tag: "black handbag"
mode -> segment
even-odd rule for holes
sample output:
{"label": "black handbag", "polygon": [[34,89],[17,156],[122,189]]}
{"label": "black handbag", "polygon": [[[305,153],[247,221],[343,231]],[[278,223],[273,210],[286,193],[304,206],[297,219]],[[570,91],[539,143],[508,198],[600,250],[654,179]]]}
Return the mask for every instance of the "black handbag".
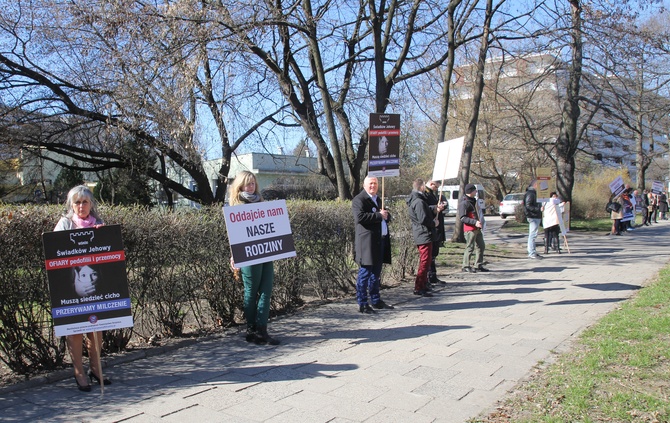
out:
{"label": "black handbag", "polygon": [[606,211],[610,213],[613,212],[617,213],[618,212],[621,210],[621,204],[617,202],[613,202],[611,201],[607,203],[606,207]]}

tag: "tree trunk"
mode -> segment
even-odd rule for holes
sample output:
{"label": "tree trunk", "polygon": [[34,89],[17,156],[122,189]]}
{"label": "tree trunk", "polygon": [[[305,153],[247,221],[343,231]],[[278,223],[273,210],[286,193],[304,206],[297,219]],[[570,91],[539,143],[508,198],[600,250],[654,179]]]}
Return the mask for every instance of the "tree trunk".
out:
{"label": "tree trunk", "polygon": [[574,186],[575,156],[579,142],[577,135],[578,120],[580,115],[579,100],[582,66],[582,52],[583,46],[581,29],[582,23],[580,0],[569,0],[571,7],[571,16],[572,26],[570,34],[572,39],[571,45],[572,51],[572,61],[570,65],[567,97],[563,104],[562,113],[562,120],[557,141],[557,190],[560,197],[565,201],[572,201],[572,191]]}
{"label": "tree trunk", "polygon": [[[635,133],[636,157],[636,186],[641,192],[645,187],[646,171],[651,162],[651,161],[645,154],[643,144],[643,132],[642,114],[638,109],[638,115],[636,118],[637,131]],[[653,140],[650,146],[653,150]]]}
{"label": "tree trunk", "polygon": [[346,181],[339,142],[332,105],[332,99],[328,87],[317,35],[317,28],[316,21],[313,17],[311,4],[311,0],[304,0],[303,5],[307,18],[307,27],[309,31],[308,43],[309,42],[310,63],[317,78],[319,88],[323,102],[324,114],[331,151],[333,157],[337,191],[339,199],[343,200],[352,198]]}
{"label": "tree trunk", "polygon": [[[464,195],[464,188],[469,182],[470,171],[473,149],[476,136],[479,113],[484,87],[484,74],[489,45],[489,40],[492,15],[492,0],[487,0],[486,10],[486,14],[481,41],[477,66],[477,71],[473,96],[473,108],[466,135],[465,135],[463,151],[461,159],[459,201],[460,202]],[[451,242],[465,242],[462,222],[457,218],[455,224]]]}
{"label": "tree trunk", "polygon": [[645,91],[644,76],[643,66],[637,66],[637,94],[635,104],[636,113],[635,120],[635,136],[636,158],[636,185],[640,192],[645,188],[646,171],[650,165],[653,156],[654,140],[653,133],[650,134],[650,148],[649,155],[645,154],[643,142],[645,129],[644,128],[643,95]]}
{"label": "tree trunk", "polygon": [[456,1],[451,1],[448,7],[447,19],[448,25],[448,52],[446,68],[442,80],[443,85],[442,90],[440,118],[438,130],[438,143],[445,141],[446,135],[446,130],[449,118],[448,113],[450,98],[451,79],[453,75],[453,71],[455,63],[455,54],[456,46],[455,35],[456,31],[455,26],[454,15],[456,7],[462,1],[458,0]]}

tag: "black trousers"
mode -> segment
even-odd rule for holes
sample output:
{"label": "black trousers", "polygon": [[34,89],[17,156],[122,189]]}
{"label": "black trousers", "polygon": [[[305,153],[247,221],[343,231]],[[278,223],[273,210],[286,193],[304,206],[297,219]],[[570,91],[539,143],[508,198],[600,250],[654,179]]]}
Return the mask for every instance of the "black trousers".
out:
{"label": "black trousers", "polygon": [[642,219],[642,225],[647,225],[649,220],[649,211],[647,207],[643,207],[641,211]]}
{"label": "black trousers", "polygon": [[430,267],[428,271],[428,278],[429,282],[434,283],[437,281],[436,265],[435,260],[439,253],[440,246],[442,241],[435,241],[432,245],[432,255],[431,260]]}

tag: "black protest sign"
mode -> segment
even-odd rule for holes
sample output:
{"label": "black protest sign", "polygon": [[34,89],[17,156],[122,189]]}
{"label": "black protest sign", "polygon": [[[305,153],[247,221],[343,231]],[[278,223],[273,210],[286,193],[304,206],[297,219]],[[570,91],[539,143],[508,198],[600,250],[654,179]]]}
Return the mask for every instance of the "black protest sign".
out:
{"label": "black protest sign", "polygon": [[43,240],[46,267],[51,297],[52,315],[57,336],[68,335],[129,327],[133,326],[123,244],[120,225],[95,227],[44,233]]}
{"label": "black protest sign", "polygon": [[400,114],[385,114],[371,113],[370,116],[368,138],[369,138],[368,159],[368,175],[377,177],[394,176],[399,176],[400,172]]}

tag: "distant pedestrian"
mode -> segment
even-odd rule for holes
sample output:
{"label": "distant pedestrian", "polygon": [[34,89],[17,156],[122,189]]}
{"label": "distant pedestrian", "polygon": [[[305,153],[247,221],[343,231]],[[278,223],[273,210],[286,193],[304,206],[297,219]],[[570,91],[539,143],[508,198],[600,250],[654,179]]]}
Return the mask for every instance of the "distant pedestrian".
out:
{"label": "distant pedestrian", "polygon": [[640,206],[640,212],[642,216],[642,225],[646,226],[650,226],[649,217],[650,213],[649,212],[649,202],[648,193],[646,189],[644,189],[642,194],[638,203]]}
{"label": "distant pedestrian", "polygon": [[615,203],[619,205],[618,209],[611,211],[610,217],[612,221],[611,235],[618,235],[618,236],[622,235],[620,222],[623,216],[623,203],[620,195],[611,194],[610,197],[609,202]]}
{"label": "distant pedestrian", "polygon": [[426,183],[425,192],[429,206],[437,221],[436,232],[437,233],[435,241],[433,242],[431,263],[428,275],[429,284],[440,285],[445,285],[447,283],[437,278],[436,259],[439,254],[440,248],[446,239],[444,225],[444,213],[449,210],[446,199],[439,193],[439,189],[441,182],[437,180],[431,180]]}
{"label": "distant pedestrian", "polygon": [[634,205],[631,197],[632,193],[632,189],[628,188],[623,191],[621,195],[622,209],[622,217],[620,222],[621,226],[620,232],[630,232],[634,230],[632,223],[634,219]]}
{"label": "distant pedestrian", "polygon": [[536,239],[542,219],[542,214],[541,205],[537,200],[537,193],[538,181],[534,179],[529,186],[524,196],[524,208],[527,219],[529,223],[529,228],[527,246],[528,257],[532,259],[536,259],[543,258],[536,252]]}
{"label": "distant pedestrian", "polygon": [[[476,186],[472,184],[467,184],[464,189],[464,194],[459,202],[458,213],[458,218],[463,224],[463,231],[466,243],[463,259],[462,268],[463,272],[475,273],[476,271],[485,272],[490,271],[483,266],[485,244],[482,231],[484,226],[483,220],[483,211],[479,206],[476,198],[477,190]],[[474,267],[470,263],[473,252],[475,254]]]}
{"label": "distant pedestrian", "polygon": [[477,190],[476,195],[477,204],[480,221],[482,224],[482,231],[486,231],[486,221],[485,217],[486,203],[484,199],[485,198],[480,197],[479,194],[480,190]]}
{"label": "distant pedestrian", "polygon": [[545,203],[542,207],[543,216],[542,221],[542,225],[544,229],[544,253],[548,254],[550,249],[560,254],[560,234],[563,232],[561,228],[563,224],[562,214],[564,210],[564,203],[561,202],[556,192],[551,192],[549,201]]}
{"label": "distant pedestrian", "polygon": [[436,219],[428,204],[427,198],[423,190],[424,182],[422,179],[416,179],[413,183],[413,188],[407,201],[409,209],[409,215],[411,222],[413,238],[419,253],[419,264],[415,281],[414,294],[426,297],[432,296],[428,291],[428,274],[432,257],[432,251],[433,243],[436,238]]}
{"label": "distant pedestrian", "polygon": [[649,205],[648,207],[649,211],[649,223],[657,223],[657,219],[658,203],[657,195],[652,192],[648,192]]}
{"label": "distant pedestrian", "polygon": [[380,279],[383,263],[391,264],[391,247],[388,226],[391,216],[388,210],[382,209],[381,200],[377,195],[378,189],[378,179],[373,176],[367,176],[364,180],[363,189],[352,201],[352,210],[355,227],[355,260],[360,266],[357,277],[356,290],[357,302],[361,313],[370,314],[375,312],[372,307],[379,309],[393,309],[394,307],[381,300],[380,293]]}
{"label": "distant pedestrian", "polygon": [[637,226],[637,215],[642,213],[643,202],[642,197],[640,194],[639,190],[635,189],[632,194],[631,199],[633,203],[634,211],[634,218],[632,222],[632,225],[635,229]]}
{"label": "distant pedestrian", "polygon": [[668,220],[667,214],[668,212],[668,198],[665,190],[658,195],[658,205],[659,219],[664,220]]}
{"label": "distant pedestrian", "polygon": [[[280,341],[270,336],[267,329],[273,288],[274,272],[273,261],[261,263],[243,267],[240,270],[244,287],[244,295],[243,299],[244,315],[247,327],[246,336],[246,341],[261,344],[279,345]],[[230,189],[230,206],[254,203],[263,201],[255,175],[248,171],[242,171],[235,178]],[[235,264],[231,255],[231,268],[236,269]]]}

